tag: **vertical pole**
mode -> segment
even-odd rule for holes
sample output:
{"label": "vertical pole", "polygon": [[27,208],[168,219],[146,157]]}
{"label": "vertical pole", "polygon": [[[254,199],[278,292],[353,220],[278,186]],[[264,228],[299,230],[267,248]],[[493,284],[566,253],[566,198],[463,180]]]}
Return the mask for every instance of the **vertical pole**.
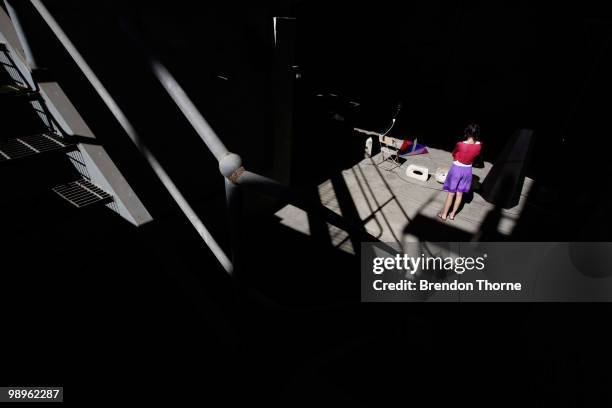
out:
{"label": "vertical pole", "polygon": [[241,186],[237,185],[237,180],[244,171],[241,158],[237,154],[231,153],[226,153],[219,161],[219,168],[221,173],[224,177],[226,193],[226,197],[228,216],[228,221],[230,236],[231,251],[233,268],[233,276],[240,278],[243,272],[242,268],[243,254],[243,242],[241,234],[242,216],[242,193]]}
{"label": "vertical pole", "polygon": [[292,145],[293,134],[294,84],[296,78],[295,63],[295,53],[296,19],[289,17],[273,17],[274,43],[275,63],[274,80],[273,122],[274,130],[274,168],[273,175],[275,179],[285,184],[289,184],[291,179]]}
{"label": "vertical pole", "polygon": [[231,252],[233,268],[233,276],[241,278],[242,268],[242,239],[241,234],[242,212],[242,194],[241,187],[225,177],[225,184],[227,209],[230,238]]}

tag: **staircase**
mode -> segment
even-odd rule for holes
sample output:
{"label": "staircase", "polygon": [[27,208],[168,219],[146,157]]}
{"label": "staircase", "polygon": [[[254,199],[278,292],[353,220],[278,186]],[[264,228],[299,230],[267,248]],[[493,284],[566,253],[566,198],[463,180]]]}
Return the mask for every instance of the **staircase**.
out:
{"label": "staircase", "polygon": [[6,44],[0,42],[0,111],[2,115],[0,126],[0,180],[2,180],[3,192],[0,196],[0,206],[10,205],[11,201],[27,199],[42,192],[49,191],[56,193],[44,197],[63,201],[75,209],[97,205],[110,205],[113,201],[113,196],[90,180],[88,176],[87,165],[80,159],[79,146],[63,134],[38,89],[33,89],[24,75],[15,63],[15,58]]}

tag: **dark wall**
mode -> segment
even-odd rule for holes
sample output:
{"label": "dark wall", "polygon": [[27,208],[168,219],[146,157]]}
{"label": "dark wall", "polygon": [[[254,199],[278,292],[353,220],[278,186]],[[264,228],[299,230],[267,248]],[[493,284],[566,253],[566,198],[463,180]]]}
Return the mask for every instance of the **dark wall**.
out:
{"label": "dark wall", "polygon": [[544,158],[547,149],[561,149],[563,139],[578,138],[571,129],[580,118],[575,114],[585,102],[596,97],[597,79],[592,75],[602,64],[604,48],[610,37],[610,18],[599,4],[584,2],[566,8],[558,5],[551,7],[533,2],[437,1],[406,3],[379,1],[375,4],[357,5],[347,1],[336,2],[311,1],[298,4],[301,40],[300,48],[304,72],[316,78],[311,81],[340,93],[345,93],[371,105],[363,115],[390,115],[392,102],[400,100],[405,104],[398,124],[399,130],[422,136],[432,145],[448,146],[461,132],[466,122],[477,121],[482,125],[489,158],[493,159],[512,131],[519,127],[532,127],[536,129],[539,144],[537,154]]}

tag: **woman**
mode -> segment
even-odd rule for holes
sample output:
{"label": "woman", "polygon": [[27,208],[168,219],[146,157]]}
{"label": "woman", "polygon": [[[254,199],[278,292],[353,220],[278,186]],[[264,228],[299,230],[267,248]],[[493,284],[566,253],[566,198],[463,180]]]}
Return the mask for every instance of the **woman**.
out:
{"label": "woman", "polygon": [[[447,175],[443,188],[448,193],[444,207],[441,213],[437,216],[443,220],[449,219],[453,221],[460,206],[463,197],[463,193],[469,192],[472,180],[472,164],[475,158],[480,154],[482,146],[480,142],[480,128],[478,124],[469,124],[464,131],[465,140],[457,143],[452,153],[454,161],[452,166]],[[452,205],[454,209],[449,213]]]}

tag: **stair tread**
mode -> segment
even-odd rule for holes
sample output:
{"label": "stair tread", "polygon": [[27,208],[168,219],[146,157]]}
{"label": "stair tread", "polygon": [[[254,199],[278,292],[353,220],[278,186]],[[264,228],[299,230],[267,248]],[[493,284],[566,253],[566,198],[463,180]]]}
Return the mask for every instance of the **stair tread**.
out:
{"label": "stair tread", "polygon": [[65,140],[60,136],[54,133],[43,133],[27,136],[17,137],[0,141],[0,162],[17,159],[52,151],[64,151],[73,149],[76,145]]}
{"label": "stair tread", "polygon": [[102,202],[107,203],[112,201],[112,196],[96,185],[85,179],[82,179],[54,187],[52,190],[61,197],[76,207],[79,208]]}

